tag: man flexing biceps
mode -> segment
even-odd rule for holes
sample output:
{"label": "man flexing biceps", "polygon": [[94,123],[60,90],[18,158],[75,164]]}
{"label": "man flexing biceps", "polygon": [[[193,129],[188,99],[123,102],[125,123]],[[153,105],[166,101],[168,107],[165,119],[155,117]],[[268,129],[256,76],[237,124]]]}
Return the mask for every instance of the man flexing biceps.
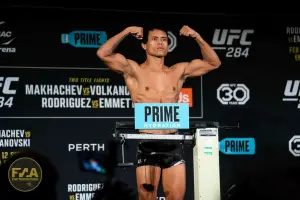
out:
{"label": "man flexing biceps", "polygon": [[[150,29],[144,34],[145,30],[141,27],[132,26],[125,29],[111,38],[97,50],[97,55],[110,69],[123,75],[126,84],[130,92],[133,103],[177,103],[179,98],[179,94],[184,83],[187,78],[201,76],[211,71],[216,69],[221,65],[221,61],[215,52],[207,42],[194,30],[187,26],[182,26],[179,35],[193,38],[199,46],[203,59],[196,58],[189,62],[185,62],[177,63],[172,66],[168,67],[164,63],[168,50],[168,37],[166,31],[157,27]],[[156,200],[158,184],[162,173],[162,179],[163,189],[167,200],[183,200],[186,188],[186,175],[185,162],[183,156],[183,145],[164,141],[156,142],[149,142],[141,141],[137,148],[137,163],[136,174],[138,191],[140,200]],[[138,63],[133,60],[125,58],[122,54],[113,52],[119,44],[127,35],[132,35],[142,41],[141,45],[146,54],[146,60],[142,63]],[[138,130],[142,134],[178,134],[177,130]],[[160,154],[151,155],[151,152],[161,152]]]}

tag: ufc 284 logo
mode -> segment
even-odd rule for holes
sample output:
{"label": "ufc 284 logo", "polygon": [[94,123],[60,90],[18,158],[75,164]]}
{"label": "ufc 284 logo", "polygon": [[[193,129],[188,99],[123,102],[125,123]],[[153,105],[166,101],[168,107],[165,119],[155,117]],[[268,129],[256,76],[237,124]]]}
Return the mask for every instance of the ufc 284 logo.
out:
{"label": "ufc 284 logo", "polygon": [[252,42],[250,38],[250,35],[254,33],[254,29],[243,29],[245,30],[239,29],[215,29],[215,30],[212,41],[213,47],[213,49],[218,50],[225,50],[226,52],[226,57],[232,57],[236,58],[243,57],[248,57],[249,55],[249,47],[251,46]]}
{"label": "ufc 284 logo", "polygon": [[232,84],[224,83],[226,84],[222,84],[217,90],[217,99],[224,105],[245,105],[250,98],[250,92],[246,85],[244,84]]}
{"label": "ufc 284 logo", "polygon": [[299,157],[300,157],[300,135],[296,135],[292,137],[289,141],[289,150],[294,156]]}
{"label": "ufc 284 logo", "polygon": [[300,95],[300,80],[288,80],[286,83],[285,89],[284,92],[284,98],[281,100],[285,101],[294,102],[298,102],[298,104],[297,108],[300,109],[300,103],[299,99]]}
{"label": "ufc 284 logo", "polygon": [[13,103],[14,97],[12,96],[16,95],[16,89],[12,86],[15,86],[15,82],[17,82],[19,81],[19,77],[0,77],[0,108],[6,107],[10,107],[9,108],[13,106]]}

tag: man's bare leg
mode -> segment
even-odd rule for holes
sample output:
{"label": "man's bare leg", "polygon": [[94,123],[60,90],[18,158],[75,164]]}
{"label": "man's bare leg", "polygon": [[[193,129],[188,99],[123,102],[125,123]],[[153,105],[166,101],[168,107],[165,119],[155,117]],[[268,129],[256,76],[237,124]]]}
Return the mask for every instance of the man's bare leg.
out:
{"label": "man's bare leg", "polygon": [[[158,167],[150,166],[146,165],[148,166],[141,166],[136,168],[137,185],[138,189],[139,196],[139,200],[156,200],[157,194],[157,190],[160,178],[161,172],[160,168]],[[154,188],[154,191],[150,192],[146,190],[143,186],[143,184],[153,184]]]}
{"label": "man's bare leg", "polygon": [[183,164],[179,164],[171,167],[169,168],[163,169],[162,174],[162,182],[166,200],[183,200],[184,198],[185,193],[186,189],[186,168],[184,162]]}

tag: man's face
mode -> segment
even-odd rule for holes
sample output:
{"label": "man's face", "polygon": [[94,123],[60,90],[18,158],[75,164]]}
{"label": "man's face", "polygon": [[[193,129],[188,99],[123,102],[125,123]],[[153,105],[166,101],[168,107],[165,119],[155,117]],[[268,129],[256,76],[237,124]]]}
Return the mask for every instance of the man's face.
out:
{"label": "man's face", "polygon": [[146,45],[145,46],[147,53],[153,56],[158,57],[163,57],[167,55],[168,51],[168,38],[167,34],[163,31],[155,29],[155,30],[150,31],[148,37],[148,41]]}

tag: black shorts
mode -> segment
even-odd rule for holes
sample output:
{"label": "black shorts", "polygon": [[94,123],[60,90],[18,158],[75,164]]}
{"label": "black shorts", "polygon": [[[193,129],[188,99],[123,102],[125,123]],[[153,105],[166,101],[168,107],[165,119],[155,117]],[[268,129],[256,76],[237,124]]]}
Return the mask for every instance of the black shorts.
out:
{"label": "black shorts", "polygon": [[[148,165],[155,166],[162,168],[168,168],[176,165],[185,163],[184,158],[184,153],[183,144],[175,141],[161,140],[163,141],[142,141],[138,144],[137,149],[136,160],[137,158],[136,165],[137,167],[142,166]],[[179,134],[177,133],[171,133],[174,134]]]}

